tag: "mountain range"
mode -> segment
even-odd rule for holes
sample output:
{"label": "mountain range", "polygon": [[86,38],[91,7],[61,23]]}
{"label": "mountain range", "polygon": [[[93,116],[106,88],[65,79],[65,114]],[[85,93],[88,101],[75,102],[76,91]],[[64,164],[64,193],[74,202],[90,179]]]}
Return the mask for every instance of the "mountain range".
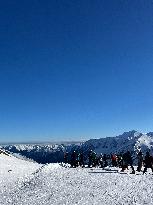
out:
{"label": "mountain range", "polygon": [[87,157],[89,150],[92,150],[99,154],[122,153],[128,150],[133,153],[135,154],[139,152],[141,150],[145,155],[145,152],[149,150],[152,154],[153,152],[153,132],[151,132],[144,134],[134,130],[131,131],[127,132],[125,132],[122,134],[115,137],[109,137],[97,139],[91,139],[84,142],[77,142],[61,143],[35,144],[13,144],[1,145],[0,148],[10,152],[17,156],[17,155],[24,156],[35,161],[39,163],[44,163],[42,164],[48,163],[63,162],[64,160],[64,152],[68,152],[70,153],[74,150],[79,151],[83,151],[84,155]]}

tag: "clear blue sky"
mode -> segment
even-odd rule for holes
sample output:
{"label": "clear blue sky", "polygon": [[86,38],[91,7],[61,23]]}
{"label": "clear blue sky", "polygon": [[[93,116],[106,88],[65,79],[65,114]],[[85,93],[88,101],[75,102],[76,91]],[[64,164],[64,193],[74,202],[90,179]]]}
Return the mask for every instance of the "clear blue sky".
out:
{"label": "clear blue sky", "polygon": [[0,11],[0,141],[27,141],[66,140],[71,139],[75,140],[111,136],[130,130],[135,129],[142,132],[153,131],[153,4],[152,0],[116,0],[44,0],[16,0],[1,2]]}

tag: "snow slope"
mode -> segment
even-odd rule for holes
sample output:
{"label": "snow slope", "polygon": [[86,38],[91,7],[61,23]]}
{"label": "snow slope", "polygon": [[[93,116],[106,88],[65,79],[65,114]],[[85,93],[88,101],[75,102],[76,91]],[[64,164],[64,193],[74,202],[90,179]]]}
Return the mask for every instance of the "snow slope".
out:
{"label": "snow slope", "polygon": [[34,172],[42,166],[36,163],[31,162],[19,159],[10,155],[4,154],[6,153],[1,153],[0,156],[0,204],[5,204],[5,194],[11,190],[12,190],[15,188],[15,184],[18,185],[23,181],[26,177]]}
{"label": "snow slope", "polygon": [[115,169],[113,168],[105,170],[98,168],[67,168],[63,167],[58,164],[47,164],[42,166],[36,163],[29,162],[1,154],[0,157],[0,164],[1,168],[0,177],[1,182],[0,185],[0,204],[5,205],[9,204],[14,205],[32,205],[72,205],[76,204],[85,205],[117,205],[121,204],[125,205],[153,205],[153,175],[149,174],[150,170],[149,169],[146,175],[141,175],[121,174],[119,169]]}

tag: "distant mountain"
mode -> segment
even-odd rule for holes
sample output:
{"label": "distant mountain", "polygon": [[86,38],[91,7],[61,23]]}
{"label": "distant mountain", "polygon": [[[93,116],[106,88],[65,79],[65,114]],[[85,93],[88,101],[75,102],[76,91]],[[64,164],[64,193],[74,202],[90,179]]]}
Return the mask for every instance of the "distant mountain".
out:
{"label": "distant mountain", "polygon": [[138,153],[141,149],[143,153],[144,153],[149,150],[153,153],[153,132],[150,132],[146,134],[143,134],[134,130],[127,132],[125,132],[121,135],[114,137],[109,137],[97,139],[91,139],[83,143],[81,142],[74,143],[74,142],[58,144],[27,144],[5,145],[1,145],[1,149],[2,148],[13,153],[17,153],[38,162],[39,163],[51,163],[60,162],[64,161],[64,152],[68,152],[70,153],[74,150],[80,151],[81,150],[87,158],[89,150],[93,150],[98,154],[103,153],[101,154],[119,153],[124,152],[128,150],[133,153]]}
{"label": "distant mountain", "polygon": [[85,147],[85,149],[89,148],[95,151],[97,154],[104,153],[108,154],[113,153],[119,153],[124,152],[128,150],[131,152],[139,152],[141,149],[144,153],[145,152],[148,150],[149,150],[153,151],[153,132],[152,135],[150,133],[146,134],[143,134],[134,130],[131,131],[127,132],[125,132],[121,135],[114,137],[109,137],[97,139],[93,139],[86,141],[82,146],[84,150]]}
{"label": "distant mountain", "polygon": [[75,142],[64,142],[61,144],[39,144],[21,144],[5,145],[1,145],[0,148],[4,149],[10,152],[16,156],[16,157],[20,155],[24,156],[35,161],[39,163],[44,163],[42,164],[49,163],[53,163],[60,162],[64,161],[64,152],[66,151],[70,152],[73,149],[77,149],[81,146],[81,142],[79,143],[80,142],[73,143]]}

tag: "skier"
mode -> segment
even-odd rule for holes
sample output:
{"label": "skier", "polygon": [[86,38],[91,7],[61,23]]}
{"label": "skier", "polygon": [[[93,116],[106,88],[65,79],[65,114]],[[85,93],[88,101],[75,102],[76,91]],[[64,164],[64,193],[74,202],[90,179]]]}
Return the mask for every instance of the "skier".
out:
{"label": "skier", "polygon": [[143,173],[143,174],[148,170],[146,169],[151,168],[153,173],[153,160],[152,156],[150,156],[150,154],[147,150],[144,162],[145,163],[145,167]]}
{"label": "skier", "polygon": [[137,159],[138,157],[138,164],[137,171],[140,172],[142,168],[143,162],[143,155],[141,151],[138,153]]}

